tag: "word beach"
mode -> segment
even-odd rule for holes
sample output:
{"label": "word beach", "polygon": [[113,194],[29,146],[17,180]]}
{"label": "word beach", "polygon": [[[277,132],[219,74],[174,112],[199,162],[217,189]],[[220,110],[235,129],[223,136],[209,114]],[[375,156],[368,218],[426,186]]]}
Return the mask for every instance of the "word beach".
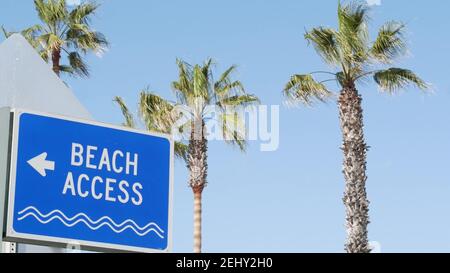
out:
{"label": "word beach", "polygon": [[[125,152],[118,150],[110,151],[106,148],[101,148],[94,146],[86,145],[86,146],[76,143],[72,143],[71,154],[71,165],[74,169],[69,171],[66,178],[62,192],[63,195],[68,195],[77,196],[83,198],[92,198],[96,200],[105,200],[111,202],[118,202],[125,204],[131,203],[136,206],[140,206],[144,202],[142,193],[143,185],[139,182],[132,182],[115,178],[115,176],[124,174],[133,177],[138,177],[138,163],[139,155],[136,153]],[[77,172],[77,168],[81,169],[84,168],[102,171],[106,171],[111,174],[111,177],[102,177],[98,176],[90,177],[88,174]]]}

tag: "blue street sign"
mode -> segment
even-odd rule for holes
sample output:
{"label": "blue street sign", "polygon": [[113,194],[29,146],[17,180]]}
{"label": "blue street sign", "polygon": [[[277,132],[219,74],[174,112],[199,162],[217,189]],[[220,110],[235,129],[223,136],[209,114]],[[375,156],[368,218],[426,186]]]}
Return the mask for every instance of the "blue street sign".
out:
{"label": "blue street sign", "polygon": [[168,251],[170,246],[173,143],[170,138],[116,127],[52,116],[25,112],[15,112],[14,119],[10,175],[7,229],[7,239],[35,243],[61,246],[65,244],[78,245],[95,250],[155,251],[160,252]]}

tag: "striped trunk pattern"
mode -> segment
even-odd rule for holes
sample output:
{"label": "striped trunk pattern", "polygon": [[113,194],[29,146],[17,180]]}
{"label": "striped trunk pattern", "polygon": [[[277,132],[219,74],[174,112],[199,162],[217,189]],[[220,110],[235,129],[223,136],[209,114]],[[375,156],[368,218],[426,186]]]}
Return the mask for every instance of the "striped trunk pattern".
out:
{"label": "striped trunk pattern", "polygon": [[200,191],[195,192],[194,190],[194,253],[201,253],[202,251],[202,192]]}
{"label": "striped trunk pattern", "polygon": [[205,123],[202,121],[198,121],[194,124],[201,125],[198,127],[192,125],[191,139],[189,145],[189,157],[188,166],[190,173],[190,178],[189,185],[192,189],[194,194],[194,253],[202,253],[202,193],[207,184],[207,140],[205,134]]}

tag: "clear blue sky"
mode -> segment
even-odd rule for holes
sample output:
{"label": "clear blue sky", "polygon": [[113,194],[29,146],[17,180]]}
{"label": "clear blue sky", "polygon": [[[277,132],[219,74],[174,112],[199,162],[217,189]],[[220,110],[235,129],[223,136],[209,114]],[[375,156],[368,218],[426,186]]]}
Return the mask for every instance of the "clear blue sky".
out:
{"label": "clear blue sky", "polygon": [[[326,69],[312,48],[308,47],[302,36],[305,29],[319,25],[335,26],[337,0],[305,1],[241,1],[235,0],[223,1],[191,0],[152,1],[142,0],[128,1],[104,0],[93,25],[111,40],[111,49],[102,59],[89,57],[92,77],[86,80],[66,79],[77,96],[98,120],[115,124],[122,122],[121,114],[112,101],[113,96],[120,95],[132,106],[136,104],[139,91],[146,86],[166,97],[173,98],[168,84],[178,76],[174,60],[178,57],[192,63],[200,62],[209,57],[215,57],[220,71],[232,64],[239,65],[238,78],[244,82],[248,90],[258,95],[264,104],[282,104],[281,90],[291,74]],[[368,192],[371,203],[370,240],[380,242],[383,252],[450,252],[450,180],[449,176],[450,162],[450,78],[448,74],[450,43],[448,14],[450,2],[441,0],[419,1],[383,0],[372,12],[372,27],[377,27],[389,19],[401,20],[408,23],[409,57],[401,60],[399,65],[413,69],[434,86],[434,94],[428,95],[412,88],[395,96],[381,94],[372,83],[359,86],[364,102],[367,143],[372,147],[368,156]],[[208,252],[342,252],[345,239],[344,208],[341,202],[344,186],[341,170],[342,155],[339,149],[341,139],[335,103],[331,103],[311,109],[281,109],[280,150],[270,153],[261,153],[257,142],[252,142],[246,155],[217,142],[211,144],[209,156],[209,185],[204,194],[204,250]],[[174,251],[189,253],[192,249],[192,194],[187,185],[187,170],[182,162],[176,162],[174,228]],[[11,29],[18,30],[38,22],[31,0],[1,0],[0,23]]]}

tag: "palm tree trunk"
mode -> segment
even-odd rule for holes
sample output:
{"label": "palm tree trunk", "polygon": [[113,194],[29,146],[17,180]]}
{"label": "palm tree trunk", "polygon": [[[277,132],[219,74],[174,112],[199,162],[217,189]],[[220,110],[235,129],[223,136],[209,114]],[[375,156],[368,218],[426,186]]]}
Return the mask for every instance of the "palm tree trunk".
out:
{"label": "palm tree trunk", "polygon": [[202,251],[202,191],[200,190],[194,190],[194,253],[201,253]]}
{"label": "palm tree trunk", "polygon": [[61,53],[61,49],[59,48],[57,48],[52,51],[52,62],[53,68],[52,68],[55,73],[56,73],[59,78],[60,74],[60,65]]}
{"label": "palm tree trunk", "polygon": [[207,140],[205,136],[205,123],[201,119],[196,122],[193,122],[192,127],[191,137],[189,145],[189,156],[188,167],[190,171],[190,179],[189,183],[191,188],[193,189],[194,197],[194,253],[202,253],[202,194],[207,182]]}
{"label": "palm tree trunk", "polygon": [[342,90],[339,100],[339,106],[341,127],[343,136],[343,144],[342,149],[344,153],[344,158],[343,171],[346,184],[344,197],[343,199],[346,210],[346,218],[347,240],[345,248],[348,253],[370,253],[368,238],[369,210],[369,203],[366,192],[366,155],[368,148],[364,140],[363,123],[363,112],[361,104],[362,99],[354,85],[350,85]]}

